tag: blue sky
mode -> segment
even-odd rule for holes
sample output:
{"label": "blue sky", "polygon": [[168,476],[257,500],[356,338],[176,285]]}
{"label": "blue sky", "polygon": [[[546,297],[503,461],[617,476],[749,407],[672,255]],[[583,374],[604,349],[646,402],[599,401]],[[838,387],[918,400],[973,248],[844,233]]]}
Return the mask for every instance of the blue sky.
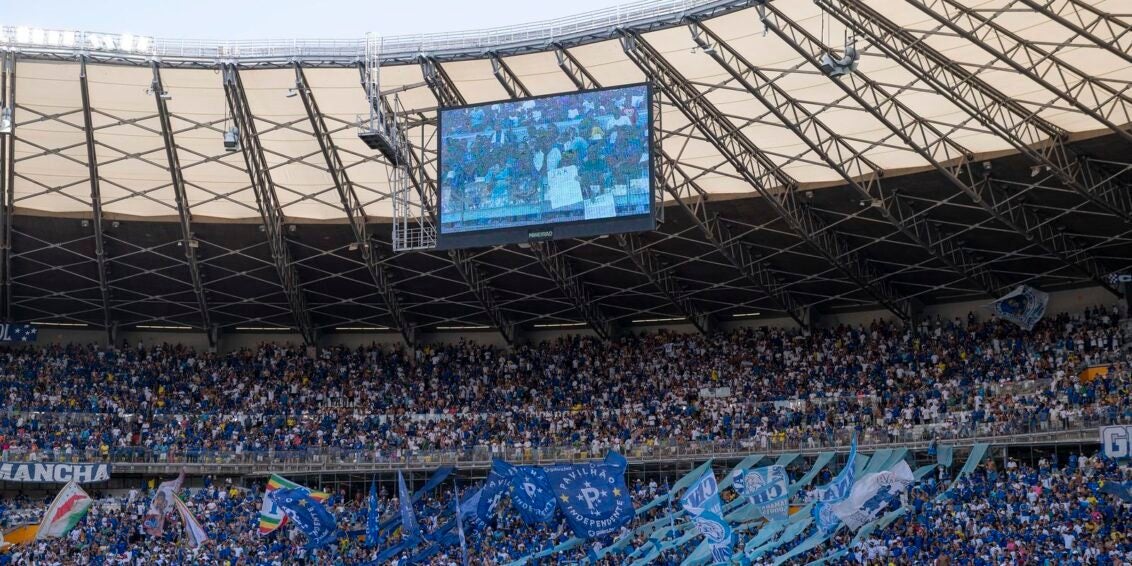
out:
{"label": "blue sky", "polygon": [[573,0],[569,2],[549,2],[542,0],[340,0],[333,1],[299,0],[0,0],[0,25],[67,29],[178,38],[213,39],[344,38],[362,37],[366,32],[391,35],[455,31],[524,23],[576,14],[619,4],[626,0]]}

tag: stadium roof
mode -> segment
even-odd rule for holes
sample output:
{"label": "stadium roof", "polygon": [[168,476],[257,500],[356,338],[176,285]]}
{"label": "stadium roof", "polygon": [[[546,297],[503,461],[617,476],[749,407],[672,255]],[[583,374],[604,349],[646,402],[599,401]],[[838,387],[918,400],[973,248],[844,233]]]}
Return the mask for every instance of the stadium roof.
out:
{"label": "stadium roof", "polygon": [[[678,1],[650,2],[517,28],[382,39],[382,90],[405,106],[422,187],[435,177],[435,107],[650,81],[661,100],[663,223],[656,233],[443,253],[391,253],[388,167],[356,137],[357,116],[370,112],[359,72],[365,41],[203,42],[5,28],[0,38],[5,63],[3,106],[14,106],[14,133],[0,137],[4,206],[2,304],[5,318],[111,326],[288,327],[313,335],[343,327],[388,327],[412,338],[416,330],[492,326],[511,340],[525,327],[588,327],[604,335],[641,320],[689,321],[703,329],[735,317],[791,317],[805,324],[824,312],[881,308],[908,319],[924,304],[993,296],[1023,282],[1046,289],[1101,285],[1117,291],[1107,276],[1131,264],[1132,174],[1132,14],[1116,0],[954,0]],[[822,69],[823,57],[841,58],[846,37],[857,38],[858,70],[835,79]],[[241,117],[259,134],[239,152],[224,152],[223,131]]]}

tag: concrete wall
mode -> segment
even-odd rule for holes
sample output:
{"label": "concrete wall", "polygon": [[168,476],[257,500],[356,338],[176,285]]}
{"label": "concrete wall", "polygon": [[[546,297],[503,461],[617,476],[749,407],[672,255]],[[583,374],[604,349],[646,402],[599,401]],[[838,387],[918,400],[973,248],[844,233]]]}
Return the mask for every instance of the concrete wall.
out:
{"label": "concrete wall", "polygon": [[[1100,306],[1110,307],[1117,303],[1117,298],[1099,286],[1052,292],[1047,313],[1079,312],[1089,307]],[[192,332],[128,330],[119,335],[132,346],[140,341],[146,345],[169,343],[185,344],[202,351],[209,347],[204,333]],[[255,347],[261,343],[301,344],[302,340],[298,333],[230,332],[221,335],[220,351],[227,351]],[[404,342],[397,331],[382,331],[373,333],[353,332],[331,333],[323,335],[319,342],[323,345],[341,345],[355,347],[373,344],[400,346]],[[100,329],[40,326],[40,343],[62,343],[103,344],[106,334]],[[422,334],[422,343],[454,343],[462,340],[502,347],[506,345],[499,332],[488,330],[445,331]],[[926,306],[923,316],[946,318],[965,317],[973,311],[980,320],[990,315],[985,306],[991,301],[987,299]],[[827,313],[817,322],[822,328],[843,324],[866,325],[877,319],[888,320],[893,315],[884,309],[843,313]],[[797,328],[797,323],[789,318],[769,318],[753,317],[740,320],[721,321],[722,330],[747,327]],[[534,329],[525,333],[524,338],[534,343],[575,335],[595,335],[585,326],[555,329]],[[681,333],[696,333],[693,325],[656,323],[631,326],[627,329],[635,333],[665,329]]]}

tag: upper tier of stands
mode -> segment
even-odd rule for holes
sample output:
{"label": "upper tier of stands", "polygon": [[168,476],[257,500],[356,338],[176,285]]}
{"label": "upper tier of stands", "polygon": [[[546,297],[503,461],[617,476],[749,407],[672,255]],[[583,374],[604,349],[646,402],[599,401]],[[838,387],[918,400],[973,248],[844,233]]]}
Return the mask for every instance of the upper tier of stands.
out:
{"label": "upper tier of stands", "polygon": [[[43,345],[0,352],[0,376],[5,409],[0,418],[0,444],[5,459],[59,461],[109,459],[119,463],[244,463],[255,468],[286,470],[287,466],[438,465],[445,462],[486,463],[493,454],[518,462],[599,456],[611,448],[635,459],[668,459],[749,451],[810,450],[846,445],[853,430],[859,431],[861,446],[1036,434],[1045,441],[1102,424],[1132,421],[1129,368],[1117,309],[1099,307],[1045,319],[1029,333],[1001,320],[929,320],[911,329],[887,322],[812,331],[744,328],[708,337],[661,332],[625,337],[605,343],[593,338],[571,337],[508,351],[466,342],[407,351],[380,347],[322,349],[311,359],[305,349],[271,343],[218,356],[174,345],[108,349],[77,345]],[[1089,381],[1077,378],[1082,367],[1111,365],[1108,374]]]}

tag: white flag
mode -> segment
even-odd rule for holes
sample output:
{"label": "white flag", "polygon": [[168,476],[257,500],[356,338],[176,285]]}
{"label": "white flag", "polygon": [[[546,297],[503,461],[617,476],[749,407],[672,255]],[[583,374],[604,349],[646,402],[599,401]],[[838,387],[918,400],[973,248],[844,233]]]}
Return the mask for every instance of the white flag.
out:
{"label": "white flag", "polygon": [[848,497],[844,500],[830,506],[832,512],[853,531],[876,518],[893,504],[904,490],[915,480],[908,463],[901,461],[892,470],[866,474],[855,482]]}

